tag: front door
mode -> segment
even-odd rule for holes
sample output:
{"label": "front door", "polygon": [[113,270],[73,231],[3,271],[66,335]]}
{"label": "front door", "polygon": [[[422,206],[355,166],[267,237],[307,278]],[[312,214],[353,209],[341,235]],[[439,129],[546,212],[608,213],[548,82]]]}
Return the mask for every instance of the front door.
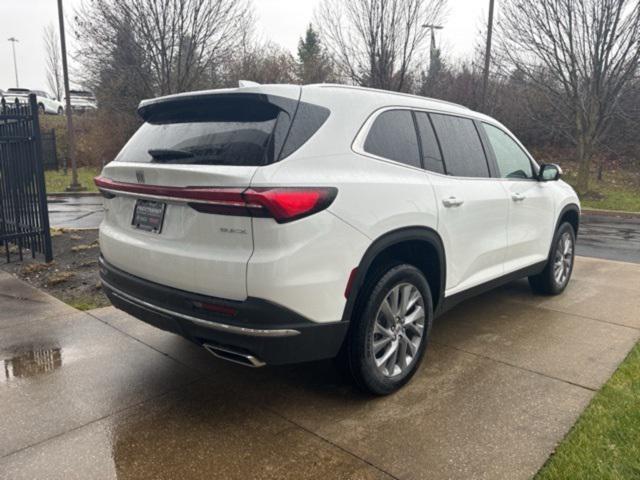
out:
{"label": "front door", "polygon": [[509,199],[508,240],[508,247],[505,259],[505,274],[546,260],[548,255],[553,234],[555,213],[552,193],[547,183],[537,181],[531,159],[523,149],[508,133],[493,125],[483,124],[488,142],[496,161],[502,185]]}

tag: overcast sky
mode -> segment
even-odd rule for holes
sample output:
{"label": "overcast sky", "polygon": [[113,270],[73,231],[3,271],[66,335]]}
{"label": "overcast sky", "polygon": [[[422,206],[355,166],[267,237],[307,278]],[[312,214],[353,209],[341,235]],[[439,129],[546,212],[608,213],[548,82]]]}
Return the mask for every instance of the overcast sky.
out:
{"label": "overcast sky", "polygon": [[[42,37],[43,28],[50,23],[57,25],[57,11],[56,0],[0,0],[0,88],[4,89],[15,86],[11,45],[6,38],[15,37],[20,40],[16,47],[20,86],[36,89],[46,89],[44,48]],[[303,34],[306,27],[313,18],[314,9],[321,0],[253,0],[258,20],[257,30],[263,39],[269,39],[295,53],[299,37]],[[443,23],[445,28],[438,33],[438,42],[449,57],[462,58],[471,54],[479,30],[484,22],[488,6],[488,0],[449,0],[448,13]],[[65,15],[69,23],[73,17],[73,9],[83,0],[64,0]],[[67,31],[72,31],[68,22]]]}

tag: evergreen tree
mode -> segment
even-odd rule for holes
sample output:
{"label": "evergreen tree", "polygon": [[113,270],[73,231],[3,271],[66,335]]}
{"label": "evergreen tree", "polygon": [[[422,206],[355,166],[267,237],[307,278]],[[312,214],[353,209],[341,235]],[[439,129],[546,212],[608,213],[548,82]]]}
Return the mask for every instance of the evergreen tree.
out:
{"label": "evergreen tree", "polygon": [[303,84],[316,83],[322,83],[332,81],[333,77],[333,68],[328,56],[321,43],[320,37],[311,24],[308,25],[304,38],[300,38],[298,46],[298,73],[299,79]]}

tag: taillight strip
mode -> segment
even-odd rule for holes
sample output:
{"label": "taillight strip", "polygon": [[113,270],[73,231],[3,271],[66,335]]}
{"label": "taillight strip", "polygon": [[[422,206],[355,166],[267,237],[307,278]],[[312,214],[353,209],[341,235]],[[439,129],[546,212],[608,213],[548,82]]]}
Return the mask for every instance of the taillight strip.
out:
{"label": "taillight strip", "polygon": [[325,209],[332,203],[337,194],[337,189],[333,187],[174,187],[128,183],[116,181],[102,177],[96,177],[93,181],[106,198],[110,198],[119,195],[169,202],[185,203],[195,210],[204,213],[239,216],[270,217],[279,223],[287,223],[310,215]]}
{"label": "taillight strip", "polygon": [[172,187],[151,185],[137,184],[116,181],[102,177],[95,177],[94,182],[100,191],[113,195],[122,195],[140,197],[171,202],[190,203],[202,203],[214,205],[220,205],[245,208],[246,204],[241,194],[247,189],[243,187]]}

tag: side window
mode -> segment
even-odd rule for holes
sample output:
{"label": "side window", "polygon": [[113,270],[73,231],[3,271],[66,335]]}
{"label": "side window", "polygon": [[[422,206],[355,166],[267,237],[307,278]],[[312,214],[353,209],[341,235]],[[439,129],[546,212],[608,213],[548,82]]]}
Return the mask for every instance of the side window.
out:
{"label": "side window", "polygon": [[483,125],[490,144],[494,152],[500,175],[503,178],[510,178],[529,179],[533,178],[533,171],[531,163],[528,157],[516,142],[508,135],[500,129],[492,125],[484,123]]}
{"label": "side window", "polygon": [[423,165],[425,169],[434,172],[444,174],[445,171],[439,146],[430,120],[428,116],[425,112],[415,112],[416,120],[422,149],[423,161]]}
{"label": "side window", "polygon": [[465,177],[490,177],[489,169],[480,138],[472,120],[465,118],[440,114],[430,114],[442,151],[447,173],[451,175]]}
{"label": "side window", "polygon": [[408,110],[389,110],[379,115],[375,120],[368,134],[364,144],[364,150],[368,153],[416,167],[421,167],[416,132],[411,112]]}

